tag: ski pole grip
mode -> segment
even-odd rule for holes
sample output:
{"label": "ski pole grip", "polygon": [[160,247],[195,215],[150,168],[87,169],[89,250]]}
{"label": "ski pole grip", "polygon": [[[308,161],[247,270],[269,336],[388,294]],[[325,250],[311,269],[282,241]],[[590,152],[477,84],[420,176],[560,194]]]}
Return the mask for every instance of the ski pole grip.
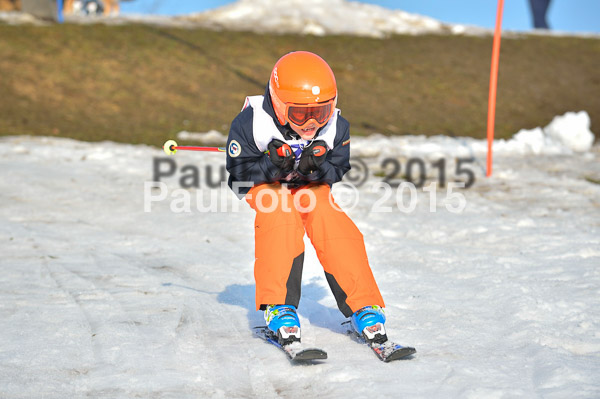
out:
{"label": "ski pole grip", "polygon": [[285,144],[283,145],[277,149],[277,154],[282,157],[287,157],[291,155],[291,149],[288,144]]}

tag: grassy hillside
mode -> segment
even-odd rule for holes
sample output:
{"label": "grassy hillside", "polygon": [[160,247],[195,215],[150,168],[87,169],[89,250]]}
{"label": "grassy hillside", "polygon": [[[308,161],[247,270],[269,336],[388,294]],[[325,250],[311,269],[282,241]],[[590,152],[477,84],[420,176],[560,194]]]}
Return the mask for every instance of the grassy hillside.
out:
{"label": "grassy hillside", "polygon": [[[250,33],[162,28],[140,25],[116,26],[67,24],[42,27],[0,25],[0,134],[58,135],[86,140],[108,140],[159,145],[180,130],[205,131],[212,129],[227,132],[230,121],[239,111],[246,95],[262,94],[273,64],[283,54],[295,49],[312,50],[327,59],[337,75],[340,93],[339,106],[351,123],[354,135],[378,132],[389,134],[443,134],[485,137],[491,39],[454,36],[397,36],[384,40],[341,36],[329,37],[259,35]],[[520,129],[547,124],[554,116],[569,111],[588,110],[596,133],[600,132],[600,39],[526,37],[517,39],[505,39],[502,44],[497,113],[497,137],[508,137]]]}

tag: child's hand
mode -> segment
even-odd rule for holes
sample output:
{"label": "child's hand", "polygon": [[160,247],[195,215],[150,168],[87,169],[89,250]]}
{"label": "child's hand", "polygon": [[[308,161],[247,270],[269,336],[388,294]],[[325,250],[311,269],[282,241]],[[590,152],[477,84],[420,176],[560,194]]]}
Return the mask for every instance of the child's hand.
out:
{"label": "child's hand", "polygon": [[299,172],[304,175],[308,175],[314,171],[320,169],[320,167],[325,160],[327,151],[328,151],[325,141],[321,140],[316,140],[311,143],[308,147],[304,148],[299,162],[298,169]]}
{"label": "child's hand", "polygon": [[292,171],[295,163],[295,156],[289,145],[282,141],[277,139],[273,139],[268,145],[269,157],[272,163],[279,168],[284,172],[287,173]]}

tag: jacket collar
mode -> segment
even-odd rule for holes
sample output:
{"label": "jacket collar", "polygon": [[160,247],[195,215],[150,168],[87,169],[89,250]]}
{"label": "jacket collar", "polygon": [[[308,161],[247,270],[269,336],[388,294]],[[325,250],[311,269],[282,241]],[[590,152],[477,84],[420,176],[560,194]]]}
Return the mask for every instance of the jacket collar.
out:
{"label": "jacket collar", "polygon": [[281,125],[276,115],[272,102],[269,88],[269,84],[267,84],[264,96],[263,106],[263,110],[272,118],[277,128],[282,134],[286,139],[300,139],[299,135],[295,133],[287,123],[285,125]]}

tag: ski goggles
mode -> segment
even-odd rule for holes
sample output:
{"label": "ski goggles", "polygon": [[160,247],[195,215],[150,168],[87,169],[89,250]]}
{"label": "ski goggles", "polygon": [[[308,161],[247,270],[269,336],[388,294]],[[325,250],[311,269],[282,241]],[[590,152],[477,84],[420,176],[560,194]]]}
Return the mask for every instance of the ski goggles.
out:
{"label": "ski goggles", "polygon": [[315,104],[286,104],[286,115],[289,122],[297,126],[301,127],[311,120],[314,120],[319,128],[326,124],[331,117],[335,108],[335,99],[332,99],[326,102]]}

